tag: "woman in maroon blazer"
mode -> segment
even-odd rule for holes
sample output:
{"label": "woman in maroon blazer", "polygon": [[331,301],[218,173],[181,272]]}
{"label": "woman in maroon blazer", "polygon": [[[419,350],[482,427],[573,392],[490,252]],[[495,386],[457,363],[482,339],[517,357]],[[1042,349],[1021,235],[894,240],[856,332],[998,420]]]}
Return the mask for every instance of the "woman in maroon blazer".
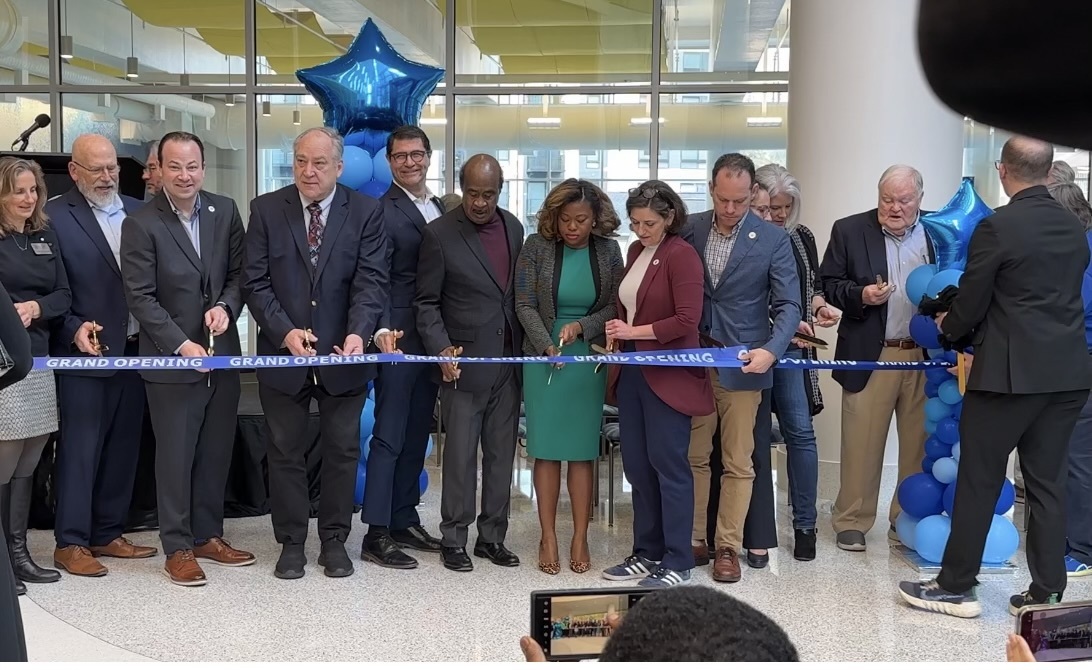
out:
{"label": "woman in maroon blazer", "polygon": [[[602,573],[607,580],[640,580],[639,587],[668,587],[688,581],[694,560],[689,530],[693,522],[693,481],[688,458],[691,418],[714,412],[714,401],[708,376],[703,368],[661,367],[624,365],[612,373],[609,384],[618,404],[623,467],[633,490],[634,538],[632,556]],[[638,241],[629,247],[627,268],[618,293],[618,318],[606,324],[608,340],[619,343],[623,352],[699,348],[698,327],[703,307],[703,264],[695,249],[676,234],[686,223],[686,207],[677,194],[665,183],[653,180],[631,190],[625,206]]]}

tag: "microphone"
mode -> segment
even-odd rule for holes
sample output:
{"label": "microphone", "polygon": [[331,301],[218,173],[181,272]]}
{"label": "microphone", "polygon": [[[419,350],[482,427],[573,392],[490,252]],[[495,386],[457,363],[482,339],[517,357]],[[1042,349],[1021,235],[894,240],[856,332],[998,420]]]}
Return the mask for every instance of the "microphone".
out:
{"label": "microphone", "polygon": [[33,124],[24,131],[12,144],[13,149],[17,144],[21,145],[18,151],[25,151],[30,137],[36,130],[47,127],[51,123],[51,118],[45,114],[40,114],[36,116]]}

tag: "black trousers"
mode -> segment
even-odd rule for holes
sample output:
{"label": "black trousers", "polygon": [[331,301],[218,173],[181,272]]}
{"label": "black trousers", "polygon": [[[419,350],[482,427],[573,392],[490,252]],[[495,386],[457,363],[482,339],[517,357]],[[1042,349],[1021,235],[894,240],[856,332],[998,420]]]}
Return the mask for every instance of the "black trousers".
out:
{"label": "black trousers", "polygon": [[312,398],[317,399],[320,415],[321,491],[318,514],[318,533],[320,542],[334,539],[344,543],[349,536],[353,512],[357,467],[360,457],[360,418],[367,396],[366,385],[348,394],[330,395],[320,383],[316,386],[313,374],[296,395],[288,395],[259,382],[259,395],[269,430],[268,473],[271,515],[276,541],[281,544],[304,544],[307,538],[310,513],[310,500],[306,462],[308,420]]}
{"label": "black trousers", "polygon": [[156,441],[156,457],[155,461],[158,515],[163,552],[168,556],[180,550],[193,548],[195,540],[206,540],[223,535],[224,498],[233,449],[240,390],[239,371],[216,370],[208,373],[210,379],[184,384],[145,383],[145,387]]}
{"label": "black trousers", "polygon": [[1005,478],[1008,457],[1015,447],[1018,451],[1024,478],[1026,502],[1030,511],[1026,544],[1027,559],[1032,578],[1030,593],[1035,599],[1045,599],[1052,593],[1062,594],[1066,586],[1064,559],[1066,545],[1065,498],[1068,470],[1066,449],[1076,421],[1088,395],[1088,391],[1017,395],[970,391],[964,396],[960,430],[961,459],[958,471],[951,532],[937,580],[942,589],[958,593],[970,590],[975,584],[995,506]]}

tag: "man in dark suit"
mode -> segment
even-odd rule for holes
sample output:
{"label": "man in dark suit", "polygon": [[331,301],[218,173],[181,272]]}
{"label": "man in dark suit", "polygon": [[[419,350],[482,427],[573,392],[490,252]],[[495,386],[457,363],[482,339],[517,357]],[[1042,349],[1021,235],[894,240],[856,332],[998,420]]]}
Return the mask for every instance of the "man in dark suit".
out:
{"label": "man in dark suit", "polygon": [[[145,558],[155,555],[156,548],[136,546],[122,536],[133,490],[141,441],[145,405],[144,384],[136,371],[58,369],[58,403],[62,415],[55,470],[57,488],[54,564],[76,576],[103,576],[109,571],[96,557]],[[119,167],[116,152],[108,138],[90,133],[75,139],[68,171],[76,186],[45,205],[69,279],[73,304],[55,330],[50,354],[68,357],[78,352],[92,356],[138,356],[138,324],[127,308],[120,267],[121,222],[145,203],[118,193]],[[95,348],[92,334],[103,348]]]}
{"label": "man in dark suit", "polygon": [[[401,551],[401,547],[439,553],[440,542],[423,529],[416,507],[420,500],[420,473],[423,466],[438,389],[431,366],[382,364],[375,382],[375,420],[367,463],[362,520],[370,526],[363,541],[362,558],[386,567],[406,569],[417,567],[417,560]],[[394,182],[382,199],[384,225],[390,247],[391,300],[374,340],[382,352],[399,351],[411,354],[427,354],[417,332],[413,310],[420,247],[425,225],[444,214],[443,204],[429,190],[425,182],[431,154],[430,138],[417,126],[404,126],[393,131],[387,141],[387,158],[391,165]]]}
{"label": "man in dark suit", "polygon": [[[121,244],[121,267],[128,307],[140,326],[139,355],[205,357],[213,350],[218,355],[240,355],[241,348],[235,320],[242,311],[241,278],[244,227],[234,201],[202,190],[205,163],[203,143],[195,134],[174,131],[161,138],[159,156],[163,177],[162,191],[149,204],[123,221]],[[235,549],[222,539],[225,489],[231,458],[240,390],[239,371],[142,370],[156,444],[156,482],[160,536],[166,558],[165,573],[174,585],[200,586],[207,580],[196,559],[211,560],[226,566],[250,565],[256,560],[251,553]]]}
{"label": "man in dark suit", "polygon": [[[336,183],[342,172],[343,139],[330,128],[314,128],[301,133],[294,142],[294,185],[257,197],[251,205],[244,271],[245,300],[259,328],[256,353],[307,356],[317,352],[345,355],[362,354],[388,304],[387,242],[379,202]],[[321,547],[318,562],[328,577],[347,577],[355,571],[343,545],[350,534],[357,466],[360,456],[360,417],[366,398],[368,381],[375,376],[375,365],[258,370],[259,394],[270,432],[269,465],[270,500],[275,538],[283,547],[273,575],[283,580],[303,577],[310,505],[305,458],[305,440],[311,399],[318,400],[322,438],[321,495],[318,514],[318,530]]]}
{"label": "man in dark suit", "polygon": [[974,586],[1011,451],[1018,448],[1030,510],[1025,551],[1032,580],[1029,590],[1010,598],[1010,612],[1015,615],[1021,607],[1059,602],[1066,586],[1065,550],[1066,546],[1065,503],[1068,442],[1092,383],[1085,334],[1081,286],[1090,255],[1081,222],[1053,199],[1045,186],[1053,157],[1053,146],[1043,141],[1017,136],[1005,142],[998,166],[1001,183],[1011,202],[979,223],[969,243],[967,265],[950,311],[936,318],[944,338],[953,344],[970,338],[974,348],[974,362],[967,383],[960,428],[961,453],[950,536],[936,580],[900,583],[900,596],[916,607],[960,617],[976,617],[982,611]]}
{"label": "man in dark suit", "polygon": [[[462,206],[426,226],[420,250],[415,303],[416,325],[427,353],[448,357],[462,355],[492,357],[513,355],[522,340],[522,330],[515,313],[513,271],[523,240],[523,227],[511,213],[497,207],[504,178],[499,164],[494,157],[479,153],[465,161],[458,176],[463,196]],[[519,566],[519,558],[504,546],[510,500],[510,486],[516,443],[521,392],[520,368],[514,365],[476,364],[462,370],[456,362],[442,364],[441,409],[446,438],[443,465],[443,487],[441,501],[442,560],[445,567],[460,572],[474,569],[465,549],[469,524],[475,519],[478,443],[482,445],[482,499],[474,555],[505,567]]]}
{"label": "man in dark suit", "polygon": [[[834,358],[842,360],[914,362],[924,360],[923,350],[910,338],[909,323],[917,309],[905,291],[906,278],[915,268],[933,261],[933,248],[919,219],[924,182],[917,169],[897,164],[885,170],[878,183],[878,208],[836,221],[819,271],[827,301],[843,311]],[[883,372],[835,370],[832,378],[842,386],[840,488],[832,513],[837,546],[845,551],[865,551],[865,536],[875,523],[884,453],[892,415],[896,417],[899,442],[898,482],[921,470],[925,439],[925,373],[916,370]],[[901,510],[894,495],[889,510],[889,537],[894,538],[894,522]]]}

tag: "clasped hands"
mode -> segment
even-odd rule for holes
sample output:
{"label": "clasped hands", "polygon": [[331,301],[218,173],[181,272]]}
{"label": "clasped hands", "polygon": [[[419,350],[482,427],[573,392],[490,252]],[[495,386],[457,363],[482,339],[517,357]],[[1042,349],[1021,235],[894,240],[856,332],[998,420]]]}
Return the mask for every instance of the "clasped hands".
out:
{"label": "clasped hands", "polygon": [[[313,345],[319,340],[309,329],[296,329],[290,330],[281,346],[297,356],[314,356],[316,352]],[[340,347],[336,345],[332,348],[336,355],[344,356],[361,355],[364,351],[364,340],[358,335],[349,333]]]}

